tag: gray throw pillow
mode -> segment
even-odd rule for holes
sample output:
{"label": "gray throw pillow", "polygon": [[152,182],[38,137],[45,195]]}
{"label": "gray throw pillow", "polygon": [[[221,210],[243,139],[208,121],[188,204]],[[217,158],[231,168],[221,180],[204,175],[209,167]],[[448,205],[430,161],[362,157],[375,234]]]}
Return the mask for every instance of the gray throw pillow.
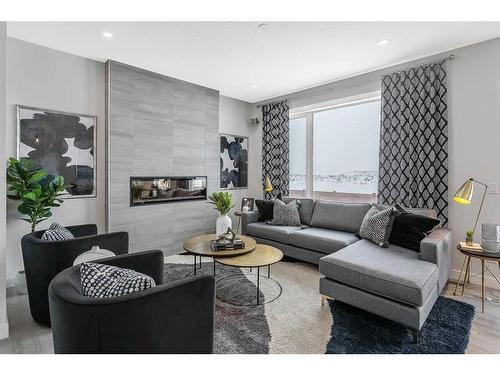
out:
{"label": "gray throw pillow", "polygon": [[56,222],[53,222],[49,228],[43,234],[41,238],[42,240],[53,241],[57,241],[64,240],[73,239],[74,237],[70,231]]}
{"label": "gray throw pillow", "polygon": [[360,238],[366,239],[376,244],[381,247],[388,247],[389,243],[388,241],[391,233],[395,215],[398,212],[392,207],[382,210],[376,206],[372,206],[365,216],[360,227],[359,234]]}
{"label": "gray throw pillow", "polygon": [[273,213],[273,219],[268,223],[272,225],[295,226],[301,226],[300,218],[297,203],[295,199],[286,204],[280,200],[276,199],[274,202]]}
{"label": "gray throw pillow", "polygon": [[81,264],[80,269],[81,284],[83,295],[94,298],[103,298],[116,297],[151,288],[156,286],[154,279],[149,276],[130,269],[126,269],[108,265],[89,262]]}

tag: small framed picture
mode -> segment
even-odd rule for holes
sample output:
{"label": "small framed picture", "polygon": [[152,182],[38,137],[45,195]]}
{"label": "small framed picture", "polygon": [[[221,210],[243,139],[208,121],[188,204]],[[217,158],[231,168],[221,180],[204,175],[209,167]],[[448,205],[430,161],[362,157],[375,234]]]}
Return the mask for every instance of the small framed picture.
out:
{"label": "small framed picture", "polygon": [[254,198],[242,198],[241,211],[253,211],[254,205]]}

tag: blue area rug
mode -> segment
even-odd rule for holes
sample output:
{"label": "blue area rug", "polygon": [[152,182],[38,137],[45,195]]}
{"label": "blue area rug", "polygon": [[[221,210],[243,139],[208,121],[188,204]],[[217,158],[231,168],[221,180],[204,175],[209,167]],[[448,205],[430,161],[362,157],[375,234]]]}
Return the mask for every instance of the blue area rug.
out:
{"label": "blue area rug", "polygon": [[338,301],[329,301],[334,321],[331,332],[331,338],[327,345],[326,354],[333,354],[457,354],[464,353],[468,344],[471,325],[475,313],[472,305],[444,297],[439,297],[429,315],[420,332],[420,338],[418,343],[414,344],[411,330],[396,323],[348,305]]}

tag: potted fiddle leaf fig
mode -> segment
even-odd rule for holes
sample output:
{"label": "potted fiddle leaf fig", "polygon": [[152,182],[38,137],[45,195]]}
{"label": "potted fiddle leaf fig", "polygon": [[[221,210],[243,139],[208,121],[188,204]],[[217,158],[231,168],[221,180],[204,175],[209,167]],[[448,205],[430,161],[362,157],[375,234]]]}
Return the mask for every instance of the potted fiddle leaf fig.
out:
{"label": "potted fiddle leaf fig", "polygon": [[30,160],[18,160],[12,157],[8,159],[7,176],[7,182],[8,188],[7,197],[12,200],[21,201],[17,209],[24,216],[20,218],[29,223],[33,233],[38,224],[43,221],[52,216],[51,209],[59,206],[63,202],[60,196],[66,188],[63,176],[49,177],[47,171],[37,166]]}

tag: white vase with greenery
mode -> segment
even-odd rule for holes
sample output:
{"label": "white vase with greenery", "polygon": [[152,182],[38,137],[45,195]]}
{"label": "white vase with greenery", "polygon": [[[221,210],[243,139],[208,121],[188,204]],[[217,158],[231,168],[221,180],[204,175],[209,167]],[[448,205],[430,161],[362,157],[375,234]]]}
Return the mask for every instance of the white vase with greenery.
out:
{"label": "white vase with greenery", "polygon": [[216,235],[217,237],[226,232],[228,228],[232,228],[232,222],[228,214],[231,209],[235,206],[232,200],[232,194],[228,192],[213,192],[209,197],[209,203],[214,205],[214,207],[219,212],[219,216],[216,221]]}

